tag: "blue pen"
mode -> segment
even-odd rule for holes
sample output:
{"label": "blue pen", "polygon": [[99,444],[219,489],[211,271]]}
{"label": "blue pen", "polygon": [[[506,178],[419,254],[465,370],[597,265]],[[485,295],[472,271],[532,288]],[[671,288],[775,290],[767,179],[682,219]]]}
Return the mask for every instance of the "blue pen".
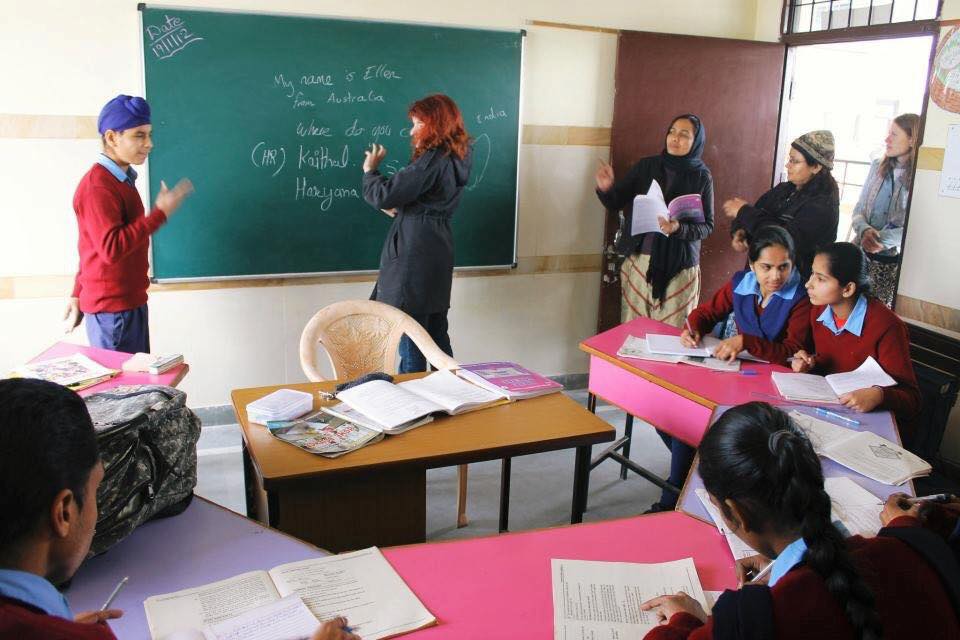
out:
{"label": "blue pen", "polygon": [[858,426],[861,424],[859,421],[819,407],[815,407],[815,412],[819,415],[836,419],[851,425]]}
{"label": "blue pen", "polygon": [[758,371],[756,370],[749,369],[745,370],[741,370],[739,375],[752,376],[758,375]]}

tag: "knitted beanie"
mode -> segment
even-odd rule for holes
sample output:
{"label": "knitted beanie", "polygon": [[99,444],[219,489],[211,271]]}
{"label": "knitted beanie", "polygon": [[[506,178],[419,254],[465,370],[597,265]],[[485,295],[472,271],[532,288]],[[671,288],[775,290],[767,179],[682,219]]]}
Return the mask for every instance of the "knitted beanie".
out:
{"label": "knitted beanie", "polygon": [[833,170],[833,165],[835,150],[834,135],[828,130],[819,130],[810,132],[804,134],[792,142],[792,146],[803,152],[811,158],[829,170]]}

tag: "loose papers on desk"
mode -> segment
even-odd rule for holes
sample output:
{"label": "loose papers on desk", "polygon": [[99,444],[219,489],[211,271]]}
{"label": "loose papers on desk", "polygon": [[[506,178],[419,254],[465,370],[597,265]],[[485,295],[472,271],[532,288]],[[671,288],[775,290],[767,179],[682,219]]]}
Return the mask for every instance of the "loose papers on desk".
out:
{"label": "loose papers on desk", "polygon": [[807,435],[817,453],[869,478],[885,484],[899,485],[913,478],[929,475],[933,469],[930,464],[902,447],[870,431],[855,431],[825,421],[794,409],[789,415]]}
{"label": "loose papers on desk", "polygon": [[270,421],[278,421],[291,420],[310,412],[313,406],[313,397],[310,393],[289,389],[280,389],[246,405],[247,417],[250,422],[265,424]]}
{"label": "loose papers on desk", "polygon": [[711,357],[671,355],[650,352],[646,339],[633,336],[628,336],[616,355],[619,357],[669,363],[680,363],[710,369],[715,371],[736,372],[740,370],[740,360],[727,361]]}
{"label": "loose papers on desk", "polygon": [[[319,622],[341,615],[347,616],[352,630],[366,640],[378,640],[436,624],[436,620],[375,547],[364,550],[280,565],[269,570],[244,573],[222,581],[149,598],[143,603],[152,640],[206,639],[205,630],[232,620],[229,630],[233,635],[211,637],[270,639],[311,636]],[[286,631],[287,620],[281,610],[303,621],[303,630],[289,635]],[[314,619],[311,623],[299,609],[296,600],[304,604]]]}
{"label": "loose papers on desk", "polygon": [[704,222],[705,218],[703,209],[702,198],[701,194],[691,194],[678,196],[666,204],[662,190],[657,181],[653,179],[647,193],[636,196],[633,203],[631,223],[631,235],[636,235],[652,232],[662,233],[658,222],[660,218],[690,222]]}
{"label": "loose papers on desk", "polygon": [[[700,341],[700,346],[694,347],[687,347],[682,344],[680,336],[663,334],[647,334],[646,338],[649,351],[656,354],[673,355],[702,358],[712,358],[715,351],[721,340],[711,335],[703,336]],[[767,362],[744,350],[737,354],[737,359],[763,363]]]}
{"label": "loose papers on desk", "polygon": [[554,636],[556,640],[569,640],[587,638],[594,640],[620,640],[628,638],[641,638],[658,624],[657,615],[640,609],[642,603],[657,596],[675,594],[682,591],[698,601],[706,610],[710,611],[692,557],[670,562],[647,564],[556,559],[551,559],[554,620]]}
{"label": "loose papers on desk", "polygon": [[895,386],[897,382],[884,371],[873,357],[869,357],[854,371],[823,376],[810,374],[775,372],[771,374],[772,379],[782,397],[791,400],[839,404],[839,396],[860,389],[869,388],[874,386],[885,387]]}

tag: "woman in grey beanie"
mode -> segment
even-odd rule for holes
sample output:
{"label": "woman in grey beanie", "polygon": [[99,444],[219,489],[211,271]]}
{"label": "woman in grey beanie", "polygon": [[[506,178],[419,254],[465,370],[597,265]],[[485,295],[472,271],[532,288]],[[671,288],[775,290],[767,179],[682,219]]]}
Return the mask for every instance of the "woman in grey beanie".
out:
{"label": "woman in grey beanie", "polygon": [[837,184],[831,174],[834,158],[834,137],[830,131],[820,130],[806,133],[793,141],[786,164],[787,180],[761,196],[753,206],[740,197],[731,198],[722,205],[726,217],[734,219],[730,227],[735,250],[745,252],[750,239],[764,226],[779,225],[788,229],[795,243],[797,268],[805,280],[809,277],[812,261],[816,248],[836,241],[839,215],[839,192]]}

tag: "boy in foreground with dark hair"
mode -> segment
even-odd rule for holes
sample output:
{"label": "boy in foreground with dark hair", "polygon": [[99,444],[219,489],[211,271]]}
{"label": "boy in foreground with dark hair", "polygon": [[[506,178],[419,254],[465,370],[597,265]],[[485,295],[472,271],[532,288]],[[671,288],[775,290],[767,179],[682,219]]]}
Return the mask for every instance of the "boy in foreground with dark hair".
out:
{"label": "boy in foreground with dark hair", "polygon": [[[55,586],[70,580],[89,551],[98,515],[96,495],[104,474],[96,442],[95,431],[84,401],[76,393],[56,384],[34,379],[0,379],[0,514],[0,633],[0,638],[59,640],[63,639],[100,640],[116,638],[105,622],[123,615],[119,608],[73,614],[66,600]],[[348,628],[346,619],[341,617],[320,624],[311,640],[360,640]]]}

